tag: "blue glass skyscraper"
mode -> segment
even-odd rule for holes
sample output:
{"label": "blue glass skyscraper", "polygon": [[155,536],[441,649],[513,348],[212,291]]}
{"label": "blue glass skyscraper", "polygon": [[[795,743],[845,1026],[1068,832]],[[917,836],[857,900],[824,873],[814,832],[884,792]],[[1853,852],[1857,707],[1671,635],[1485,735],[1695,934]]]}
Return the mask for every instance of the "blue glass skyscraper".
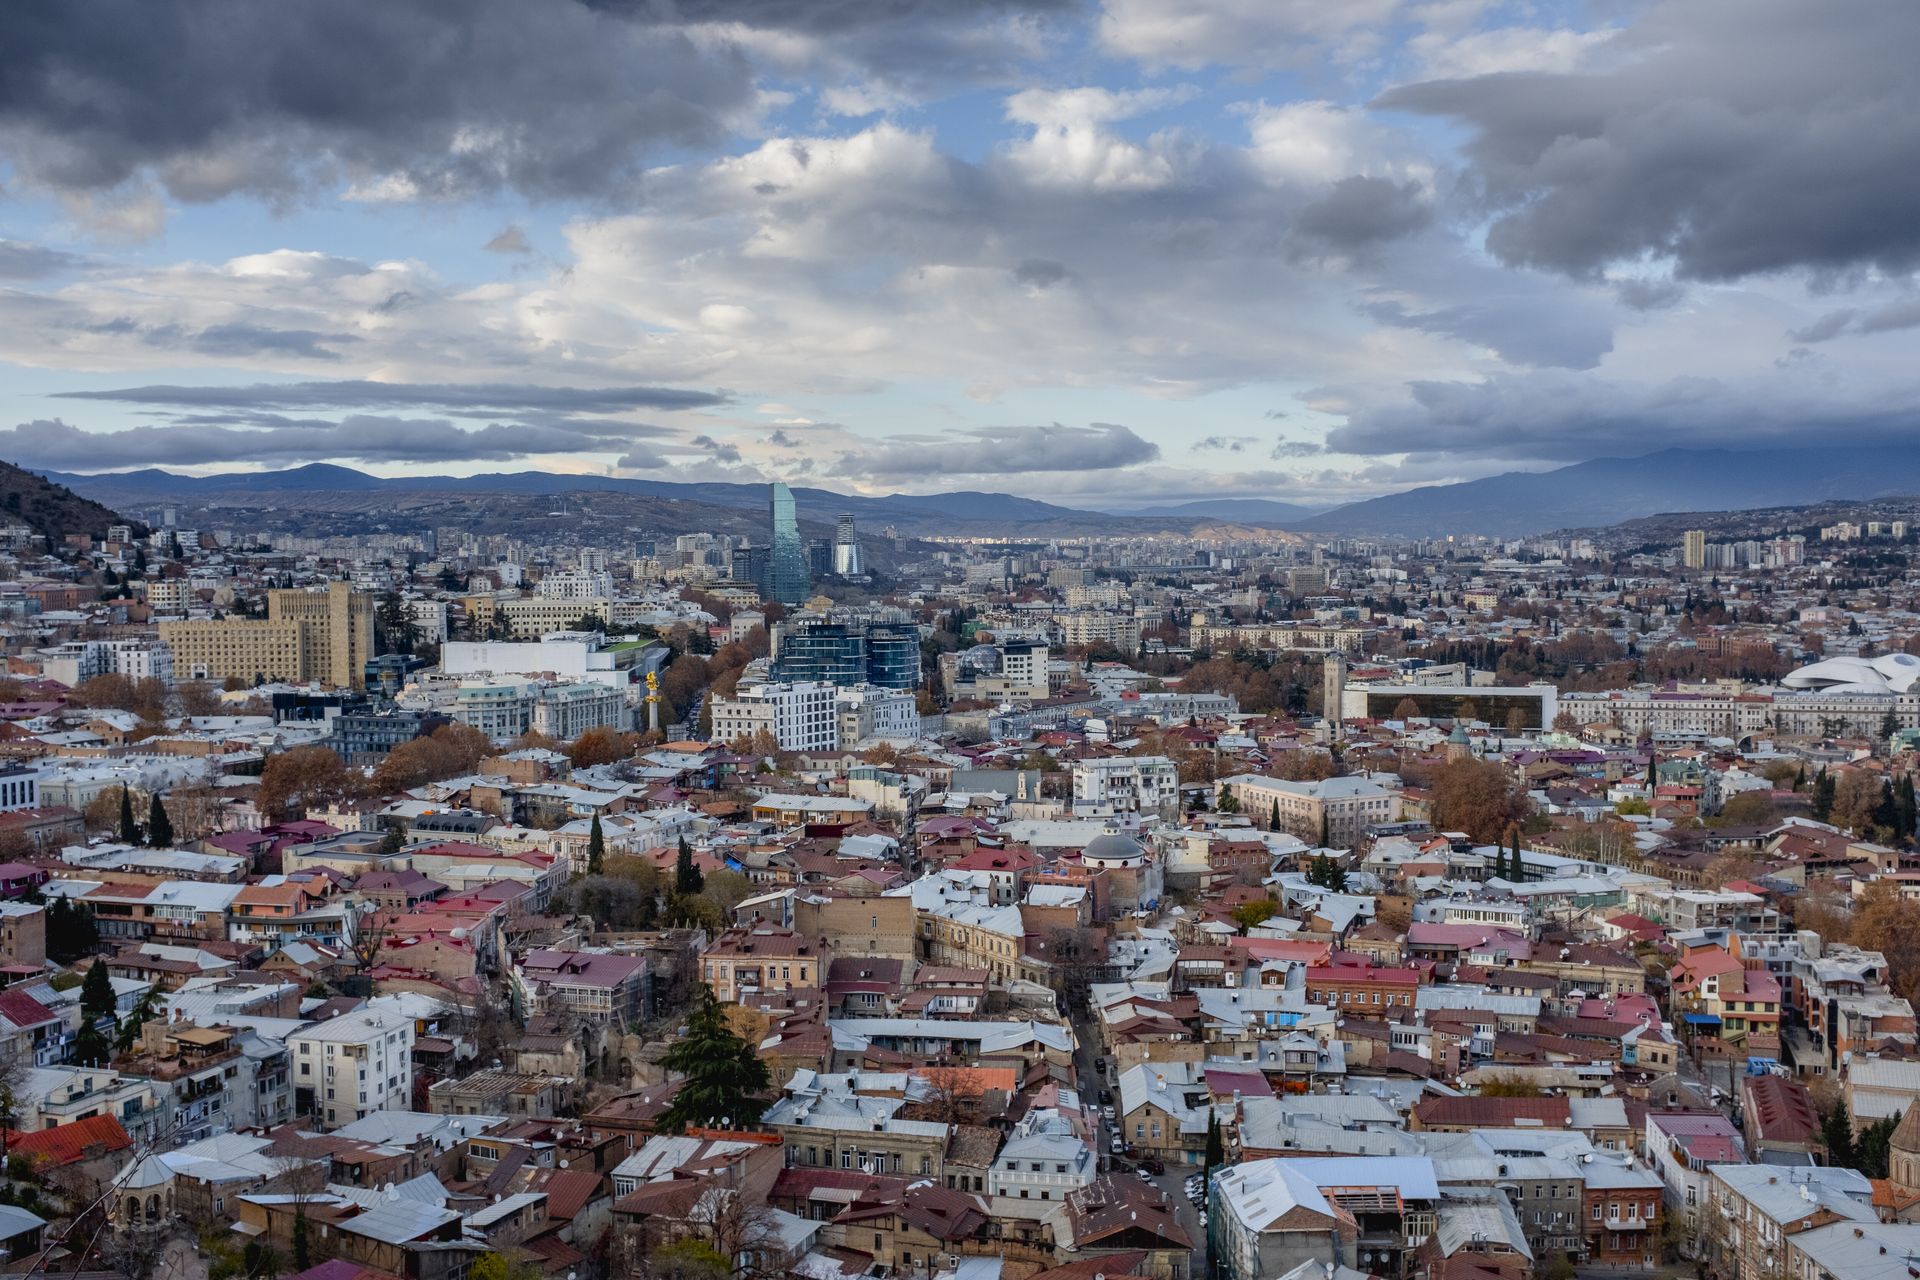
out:
{"label": "blue glass skyscraper", "polygon": [[796,606],[806,601],[811,589],[806,550],[798,529],[795,502],[790,489],[783,482],[773,482],[770,495],[771,537],[767,575],[768,579],[766,595],[783,605]]}

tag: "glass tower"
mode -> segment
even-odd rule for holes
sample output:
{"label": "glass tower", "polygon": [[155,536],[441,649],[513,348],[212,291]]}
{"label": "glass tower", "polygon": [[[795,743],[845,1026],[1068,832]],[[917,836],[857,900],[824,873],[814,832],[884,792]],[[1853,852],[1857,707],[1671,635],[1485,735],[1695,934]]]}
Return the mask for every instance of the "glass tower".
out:
{"label": "glass tower", "polygon": [[767,573],[767,588],[764,594],[783,605],[796,606],[804,602],[812,589],[806,550],[798,530],[795,502],[790,489],[782,481],[771,484],[770,509],[772,532]]}

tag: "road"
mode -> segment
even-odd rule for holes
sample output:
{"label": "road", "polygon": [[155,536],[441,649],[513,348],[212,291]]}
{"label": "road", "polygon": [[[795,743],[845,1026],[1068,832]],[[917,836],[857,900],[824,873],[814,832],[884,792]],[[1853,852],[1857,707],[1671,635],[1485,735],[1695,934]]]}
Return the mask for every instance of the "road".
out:
{"label": "road", "polygon": [[[1098,1115],[1100,1090],[1107,1089],[1118,1100],[1117,1078],[1110,1060],[1104,1074],[1095,1070],[1094,1059],[1100,1055],[1100,1042],[1085,1005],[1077,1005],[1067,1012],[1076,1038],[1076,1080],[1084,1102],[1094,1105]],[[1204,1275],[1206,1233],[1195,1207],[1185,1194],[1184,1184],[1187,1177],[1198,1171],[1198,1166],[1169,1163],[1164,1174],[1145,1179],[1165,1193],[1175,1206],[1176,1219],[1196,1245],[1190,1276]],[[1116,1169],[1116,1162],[1111,1153],[1111,1141],[1117,1127],[1102,1117],[1097,1126],[1097,1150],[1103,1170]],[[1119,1176],[1139,1178],[1132,1159],[1121,1157],[1118,1162]]]}

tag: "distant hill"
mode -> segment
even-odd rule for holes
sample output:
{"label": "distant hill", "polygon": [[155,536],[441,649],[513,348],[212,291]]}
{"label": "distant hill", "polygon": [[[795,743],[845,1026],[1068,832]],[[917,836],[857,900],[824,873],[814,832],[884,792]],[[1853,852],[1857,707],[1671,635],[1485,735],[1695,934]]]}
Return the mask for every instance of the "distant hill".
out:
{"label": "distant hill", "polygon": [[26,525],[45,537],[50,545],[57,545],[66,535],[86,533],[103,539],[112,524],[131,524],[142,534],[146,530],[136,522],[127,521],[108,507],[82,497],[63,485],[8,463],[0,462],[0,523]]}
{"label": "distant hill", "polygon": [[1206,517],[1250,524],[1289,527],[1326,513],[1328,508],[1261,499],[1205,499],[1173,505],[1148,507],[1124,513],[1132,516]]}
{"label": "distant hill", "polygon": [[[105,501],[133,507],[162,503],[216,507],[253,506],[257,497],[285,510],[315,503],[335,507],[341,494],[377,495],[399,508],[417,504],[425,497],[552,496],[598,493],[766,513],[769,492],[764,484],[682,483],[632,478],[527,471],[464,476],[428,475],[384,479],[342,466],[315,464],[280,471],[186,476],[158,469],[88,475],[47,471],[46,477]],[[1225,518],[1241,523],[1283,527],[1294,519],[1268,518],[1258,512],[1110,513],[1066,507],[1003,493],[966,492],[870,497],[804,487],[793,490],[804,517],[831,523],[841,513],[853,514],[864,533],[875,534],[889,525],[908,535],[955,531],[1034,537],[1191,530]]]}
{"label": "distant hill", "polygon": [[1801,505],[1837,499],[1863,499],[1920,492],[1920,450],[1849,448],[1751,451],[1675,449],[1637,457],[1596,459],[1541,473],[1507,473],[1469,482],[1425,487],[1356,503],[1309,519],[1296,526],[1303,531],[1429,537],[1455,533],[1518,537],[1577,527],[1605,526],[1666,512],[1750,509]]}

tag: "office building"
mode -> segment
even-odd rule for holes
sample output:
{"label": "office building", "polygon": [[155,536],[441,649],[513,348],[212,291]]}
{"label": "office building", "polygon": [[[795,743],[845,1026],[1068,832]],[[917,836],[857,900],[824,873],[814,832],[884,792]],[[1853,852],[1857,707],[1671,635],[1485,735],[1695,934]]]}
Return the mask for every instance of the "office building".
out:
{"label": "office building", "polygon": [[805,601],[811,590],[805,547],[798,529],[795,501],[789,487],[781,482],[773,482],[770,493],[771,542],[768,557],[766,596],[787,606],[797,606]]}
{"label": "office building", "polygon": [[159,639],[171,649],[174,674],[183,679],[239,679],[250,683],[280,680],[299,682],[318,681],[338,687],[361,687],[365,662],[374,653],[373,596],[353,590],[347,582],[333,582],[321,591],[286,589],[268,592],[268,616],[265,620],[237,618],[164,622],[159,625]]}
{"label": "office building", "polygon": [[920,683],[921,672],[918,628],[910,624],[888,623],[845,624],[810,618],[777,627],[772,671],[777,680],[791,682],[818,682],[842,686],[867,684],[890,689],[912,689]]}

